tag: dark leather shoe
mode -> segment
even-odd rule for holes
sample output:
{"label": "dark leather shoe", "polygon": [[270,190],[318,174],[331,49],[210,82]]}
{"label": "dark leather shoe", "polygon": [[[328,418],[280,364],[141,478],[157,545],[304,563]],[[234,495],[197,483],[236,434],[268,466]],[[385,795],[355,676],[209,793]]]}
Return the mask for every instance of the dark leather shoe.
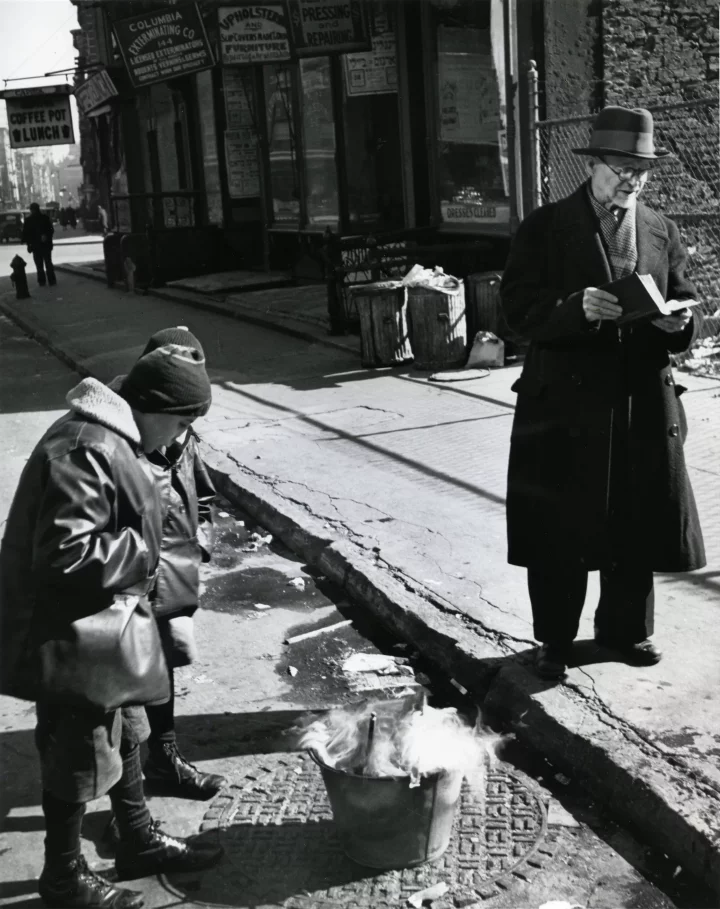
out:
{"label": "dark leather shoe", "polygon": [[561,645],[544,643],[539,648],[536,656],[535,665],[536,671],[539,676],[545,680],[557,681],[565,678],[567,669],[569,648]]}
{"label": "dark leather shoe", "polygon": [[649,639],[636,643],[628,643],[616,642],[600,637],[594,639],[599,646],[618,652],[629,664],[640,666],[656,665],[662,658],[662,653],[656,645]]}
{"label": "dark leather shoe", "polygon": [[134,879],[160,873],[179,872],[193,872],[210,868],[220,860],[224,851],[222,846],[196,841],[192,838],[185,839],[173,837],[161,830],[158,823],[153,820],[144,840],[129,843],[121,840],[117,848],[115,860],[116,871],[120,880]]}
{"label": "dark leather shoe", "polygon": [[81,855],[64,870],[55,872],[45,868],[40,877],[38,890],[45,905],[51,909],[94,909],[140,909],[144,904],[144,895],[139,892],[117,887],[89,868]]}
{"label": "dark leather shoe", "polygon": [[161,789],[169,794],[179,795],[188,798],[204,800],[213,797],[228,781],[219,774],[203,773],[185,759],[174,744],[164,744],[161,749],[152,749],[143,769],[146,780],[156,788]]}

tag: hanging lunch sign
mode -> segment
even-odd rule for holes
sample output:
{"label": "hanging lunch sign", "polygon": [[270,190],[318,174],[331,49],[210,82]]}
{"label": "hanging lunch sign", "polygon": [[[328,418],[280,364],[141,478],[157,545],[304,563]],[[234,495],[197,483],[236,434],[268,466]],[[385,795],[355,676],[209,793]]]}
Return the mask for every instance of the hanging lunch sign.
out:
{"label": "hanging lunch sign", "polygon": [[70,103],[70,86],[65,84],[25,89],[5,89],[0,95],[6,101],[10,148],[17,149],[55,145],[74,144],[74,137]]}
{"label": "hanging lunch sign", "polygon": [[136,88],[211,68],[214,62],[201,16],[196,4],[171,7],[115,22],[113,27],[130,79]]}
{"label": "hanging lunch sign", "polygon": [[218,30],[222,64],[247,64],[288,61],[292,57],[290,44],[289,29],[286,7],[283,2],[270,2],[262,4],[251,3],[230,7],[219,7],[218,12]]}
{"label": "hanging lunch sign", "polygon": [[372,49],[369,30],[363,0],[288,0],[291,34],[294,50],[298,57],[320,56],[332,53],[348,53],[360,51],[368,51]]}

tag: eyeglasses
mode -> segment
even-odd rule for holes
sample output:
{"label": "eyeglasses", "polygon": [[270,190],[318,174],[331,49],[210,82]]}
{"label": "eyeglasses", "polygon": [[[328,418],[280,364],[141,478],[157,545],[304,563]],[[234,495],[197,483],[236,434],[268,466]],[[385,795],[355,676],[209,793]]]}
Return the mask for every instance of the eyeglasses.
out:
{"label": "eyeglasses", "polygon": [[649,174],[652,169],[652,166],[644,167],[638,167],[624,166],[621,168],[612,167],[604,158],[599,159],[621,180],[629,180],[633,179],[640,180]]}

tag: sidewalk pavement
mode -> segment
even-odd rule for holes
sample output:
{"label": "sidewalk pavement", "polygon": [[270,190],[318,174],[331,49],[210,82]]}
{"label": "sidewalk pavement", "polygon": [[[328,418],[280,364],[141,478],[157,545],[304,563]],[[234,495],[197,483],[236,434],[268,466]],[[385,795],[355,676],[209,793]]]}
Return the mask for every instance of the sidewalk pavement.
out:
{"label": "sidewalk pavement", "polygon": [[214,407],[200,425],[206,459],[222,492],[444,669],[530,745],[583,784],[655,846],[720,893],[720,711],[716,638],[720,539],[720,386],[715,380],[682,375],[690,431],[686,451],[708,547],[708,568],[690,575],[657,575],[657,640],[666,656],[658,666],[640,669],[606,661],[592,643],[592,605],[598,589],[592,582],[573,667],[565,685],[540,683],[529,668],[533,642],[524,571],[506,564],[504,509],[505,476],[514,398],[510,388],[519,368],[494,371],[488,378],[450,384],[428,383],[426,374],[409,369],[361,370],[356,338],[331,339],[308,319],[285,319],[276,302],[296,295],[306,309],[312,287],[241,294],[243,303],[165,289],[145,297],[110,289],[67,272],[53,294],[24,302],[0,295],[0,309],[83,373],[107,380],[127,370],[151,333],[166,325],[185,324],[203,340],[214,385]]}

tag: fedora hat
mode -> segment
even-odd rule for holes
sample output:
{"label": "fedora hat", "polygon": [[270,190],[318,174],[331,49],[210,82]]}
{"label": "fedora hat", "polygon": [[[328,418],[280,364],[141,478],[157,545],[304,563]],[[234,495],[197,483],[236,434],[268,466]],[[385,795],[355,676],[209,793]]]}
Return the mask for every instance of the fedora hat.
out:
{"label": "fedora hat", "polygon": [[671,154],[667,149],[655,147],[653,139],[653,116],[647,109],[630,109],[618,106],[609,106],[602,110],[597,116],[593,125],[588,146],[584,148],[574,148],[572,153],[588,155],[618,155],[647,160],[654,160],[667,157]]}

